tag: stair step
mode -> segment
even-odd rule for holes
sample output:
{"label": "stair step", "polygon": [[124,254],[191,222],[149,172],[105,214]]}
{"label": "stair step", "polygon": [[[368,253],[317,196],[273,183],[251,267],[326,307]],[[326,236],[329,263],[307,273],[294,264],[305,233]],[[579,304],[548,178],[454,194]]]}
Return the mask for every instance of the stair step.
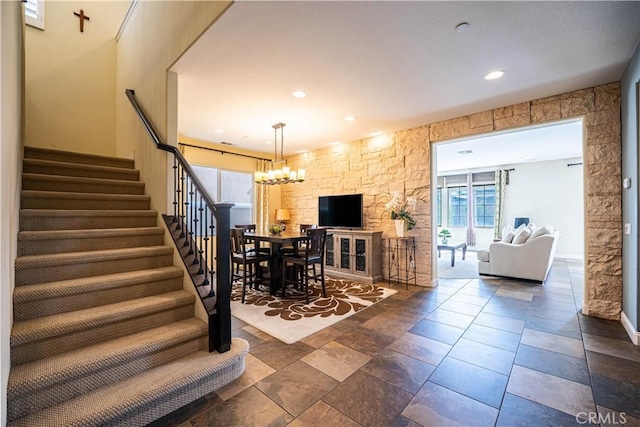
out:
{"label": "stair step", "polygon": [[121,425],[138,426],[147,424],[223,386],[239,376],[244,370],[244,359],[248,351],[248,343],[241,339],[233,338],[231,350],[221,354],[201,351],[173,362],[145,372],[129,379],[64,402],[9,423],[9,427],[56,426],[66,425],[80,426]]}
{"label": "stair step", "polygon": [[109,210],[111,209],[124,210],[130,209],[135,210],[146,210],[150,208],[150,196],[146,195],[95,194],[47,191],[23,190],[21,194],[21,207],[25,209],[56,209]]}
{"label": "stair step", "polygon": [[121,302],[113,304],[28,320],[15,322],[11,334],[11,364],[16,365],[50,357],[80,348],[107,341],[156,327],[166,323],[187,319],[194,316],[195,296],[185,291],[181,290],[168,293]]}
{"label": "stair step", "polygon": [[142,270],[76,279],[20,286],[16,287],[14,291],[14,320],[18,321],[47,316],[93,307],[169,292],[182,289],[184,272],[181,268],[171,266],[147,270]]}
{"label": "stair step", "polygon": [[164,244],[164,229],[160,227],[146,227],[140,228],[97,229],[75,230],[31,231],[22,231],[18,233],[18,256],[87,251],[148,246],[158,246]]}
{"label": "stair step", "polygon": [[22,190],[29,190],[52,191],[63,191],[81,193],[98,193],[143,195],[145,187],[144,183],[140,181],[133,181],[93,178],[27,173],[23,173],[22,178]]}
{"label": "stair step", "polygon": [[60,254],[21,256],[16,259],[15,268],[15,285],[19,286],[54,281],[66,280],[139,270],[143,270],[168,266],[173,264],[173,248],[169,246],[154,246],[148,247],[79,252]]}
{"label": "stair step", "polygon": [[7,388],[8,419],[15,419],[45,408],[112,384],[207,348],[208,340],[207,335],[208,327],[206,323],[194,317],[186,320],[171,323],[141,332],[37,361],[16,366],[10,372]]}
{"label": "stair step", "polygon": [[120,180],[133,181],[139,180],[139,171],[134,169],[92,165],[75,163],[25,158],[23,162],[23,172],[27,173],[70,176]]}
{"label": "stair step", "polygon": [[20,230],[75,230],[88,228],[90,229],[151,227],[157,225],[157,211],[153,210],[70,210],[62,209],[58,210],[50,209],[20,209]]}
{"label": "stair step", "polygon": [[48,160],[62,162],[78,163],[103,166],[134,169],[134,160],[130,159],[108,156],[59,150],[47,148],[24,146],[24,157],[27,159],[35,159]]}

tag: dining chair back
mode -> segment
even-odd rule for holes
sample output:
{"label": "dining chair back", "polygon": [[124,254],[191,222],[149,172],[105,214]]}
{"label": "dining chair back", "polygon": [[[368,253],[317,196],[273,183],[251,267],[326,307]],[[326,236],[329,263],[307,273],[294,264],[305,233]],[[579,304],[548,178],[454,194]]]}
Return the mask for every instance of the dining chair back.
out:
{"label": "dining chair back", "polygon": [[231,256],[234,267],[232,281],[242,279],[242,303],[245,303],[246,287],[253,285],[256,290],[265,281],[261,264],[265,263],[268,271],[272,258],[270,253],[265,253],[257,252],[249,247],[253,239],[245,238],[245,231],[241,228],[232,228],[230,231],[231,247]]}
{"label": "dining chair back", "polygon": [[[309,303],[309,294],[308,285],[310,280],[319,280],[321,283],[323,297],[326,297],[326,291],[324,271],[324,255],[326,243],[326,229],[310,228],[306,230],[307,237],[303,242],[305,246],[298,253],[284,254],[282,265],[282,295],[285,296],[286,284],[291,283],[301,286],[305,294],[306,303]],[[287,265],[292,265],[296,272],[295,279],[287,279],[286,274]],[[316,274],[316,265],[320,265],[320,274]]]}

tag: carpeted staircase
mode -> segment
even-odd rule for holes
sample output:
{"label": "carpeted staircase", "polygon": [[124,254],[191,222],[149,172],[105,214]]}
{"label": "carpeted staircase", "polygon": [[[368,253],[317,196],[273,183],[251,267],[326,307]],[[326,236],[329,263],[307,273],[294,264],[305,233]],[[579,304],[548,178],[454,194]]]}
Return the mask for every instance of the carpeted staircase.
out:
{"label": "carpeted staircase", "polygon": [[11,335],[11,369],[7,388],[8,426],[43,426],[144,425],[232,381],[243,372],[248,345],[245,340],[233,339],[231,350],[221,354],[207,352],[208,325],[194,316],[195,297],[182,289],[183,270],[173,265],[173,247],[164,245],[164,229],[157,226],[157,212],[150,210],[150,202],[131,160],[25,147],[18,252],[15,268],[14,323]]}

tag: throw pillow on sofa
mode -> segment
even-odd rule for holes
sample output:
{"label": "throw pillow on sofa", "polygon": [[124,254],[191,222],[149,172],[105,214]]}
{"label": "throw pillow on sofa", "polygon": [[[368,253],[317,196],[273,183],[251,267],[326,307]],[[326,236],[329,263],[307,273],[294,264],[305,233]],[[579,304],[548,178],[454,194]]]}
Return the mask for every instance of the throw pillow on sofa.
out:
{"label": "throw pillow on sofa", "polygon": [[547,225],[536,228],[533,232],[532,232],[529,238],[529,240],[530,240],[543,235],[549,235],[553,232],[551,227]]}
{"label": "throw pillow on sofa", "polygon": [[525,227],[517,233],[514,237],[512,243],[515,244],[522,244],[526,242],[529,238],[531,234],[531,229],[527,227]]}
{"label": "throw pillow on sofa", "polygon": [[502,241],[504,243],[512,243],[514,237],[514,233],[513,231],[509,231],[503,236]]}
{"label": "throw pillow on sofa", "polygon": [[514,235],[516,235],[524,229],[527,228],[527,224],[523,223],[514,230]]}

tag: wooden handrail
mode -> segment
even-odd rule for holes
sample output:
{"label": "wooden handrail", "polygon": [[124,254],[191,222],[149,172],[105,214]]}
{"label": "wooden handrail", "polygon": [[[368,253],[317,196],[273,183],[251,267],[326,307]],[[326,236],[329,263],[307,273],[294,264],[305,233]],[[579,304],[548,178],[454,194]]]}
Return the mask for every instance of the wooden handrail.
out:
{"label": "wooden handrail", "polygon": [[[200,264],[200,269],[197,274],[204,276],[203,283],[193,283],[203,305],[207,311],[209,323],[209,351],[225,352],[231,348],[231,321],[230,298],[231,291],[230,226],[230,209],[235,205],[230,203],[215,203],[193,169],[178,149],[164,142],[135,96],[134,90],[127,89],[126,94],[143,125],[157,148],[172,154],[174,158],[174,207],[173,222],[176,230],[181,230],[180,236],[189,250],[187,254],[182,254],[184,260],[187,255],[193,260],[192,264]],[[209,239],[209,227],[203,227],[202,222],[209,225],[207,209],[216,220],[216,252],[209,254],[207,243]],[[203,248],[198,249],[195,237],[204,233],[204,238],[199,243]],[[208,292],[204,297],[198,288],[205,286]],[[185,189],[185,181],[193,188]],[[205,206],[196,207],[197,202],[204,203]],[[215,304],[211,304],[211,298],[215,298]],[[212,268],[215,263],[215,274]],[[214,273],[215,275],[215,292],[214,289]],[[208,278],[210,272],[211,282]],[[199,199],[194,201],[195,196]]]}

